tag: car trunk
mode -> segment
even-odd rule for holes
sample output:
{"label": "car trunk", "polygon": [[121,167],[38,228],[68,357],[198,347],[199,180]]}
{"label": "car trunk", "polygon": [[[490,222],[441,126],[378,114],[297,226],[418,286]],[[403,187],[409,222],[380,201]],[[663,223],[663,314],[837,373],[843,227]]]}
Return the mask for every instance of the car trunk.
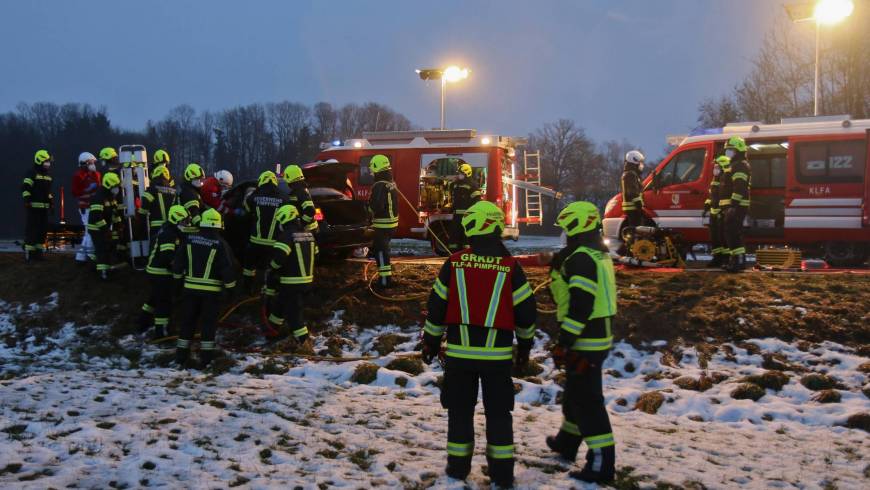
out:
{"label": "car trunk", "polygon": [[368,214],[365,203],[353,199],[353,190],[348,177],[349,173],[355,171],[357,166],[351,163],[343,163],[335,161],[315,162],[306,164],[302,168],[316,207],[320,212],[318,216],[319,220],[331,226],[366,226],[368,222]]}

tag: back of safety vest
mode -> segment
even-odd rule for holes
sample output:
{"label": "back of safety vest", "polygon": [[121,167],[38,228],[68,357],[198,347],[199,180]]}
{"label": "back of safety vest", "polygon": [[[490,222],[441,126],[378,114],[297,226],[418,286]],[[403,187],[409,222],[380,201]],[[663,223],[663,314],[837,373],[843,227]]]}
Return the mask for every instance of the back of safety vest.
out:
{"label": "back of safety vest", "polygon": [[445,320],[446,324],[463,324],[514,331],[515,330],[512,289],[512,275],[517,263],[512,256],[484,256],[473,254],[470,248],[450,255],[451,278],[449,286],[447,310]]}

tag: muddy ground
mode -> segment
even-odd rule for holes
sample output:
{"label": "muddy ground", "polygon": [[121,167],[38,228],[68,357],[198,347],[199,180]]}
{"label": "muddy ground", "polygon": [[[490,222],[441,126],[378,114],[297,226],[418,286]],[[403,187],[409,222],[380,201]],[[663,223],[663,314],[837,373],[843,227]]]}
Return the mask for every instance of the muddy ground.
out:
{"label": "muddy ground", "polygon": [[[730,274],[709,272],[653,273],[646,271],[620,271],[617,275],[619,291],[619,316],[614,325],[614,336],[636,345],[645,341],[665,340],[672,345],[717,345],[726,341],[738,342],[749,338],[775,337],[785,340],[803,340],[814,343],[829,340],[856,348],[861,355],[870,355],[870,274],[759,273]],[[141,304],[149,292],[146,274],[122,269],[111,283],[100,282],[91,268],[78,265],[68,256],[50,256],[43,262],[25,266],[19,254],[1,254],[0,259],[0,300],[13,304],[45,303],[51,293],[58,292],[58,307],[30,314],[25,307],[13,315],[21,336],[27,335],[29,327],[39,326],[42,333],[70,321],[80,325],[110,325],[112,335],[119,337],[137,331],[136,320]],[[310,295],[305,314],[315,332],[322,330],[337,310],[343,310],[342,323],[365,327],[378,324],[409,326],[423,323],[427,294],[437,271],[437,266],[397,264],[395,275],[401,286],[391,291],[396,296],[416,298],[408,301],[384,301],[372,295],[363,279],[364,264],[357,262],[339,262],[319,266],[316,272],[316,286]],[[231,317],[233,323],[251,325],[259,322],[257,306],[245,306]],[[554,314],[540,313],[538,326],[548,332],[557,331]],[[534,288],[546,279],[546,269],[531,268],[526,271]],[[542,310],[554,308],[545,287],[535,295]],[[226,307],[244,297],[239,291],[234,298],[223,298]]]}

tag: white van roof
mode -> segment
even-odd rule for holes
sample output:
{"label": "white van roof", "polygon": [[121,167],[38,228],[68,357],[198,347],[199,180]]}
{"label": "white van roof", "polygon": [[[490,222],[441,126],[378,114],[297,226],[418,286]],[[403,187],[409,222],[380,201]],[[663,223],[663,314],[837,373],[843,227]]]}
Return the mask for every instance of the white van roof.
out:
{"label": "white van roof", "polygon": [[341,150],[367,148],[372,149],[434,148],[443,147],[485,147],[490,146],[508,149],[526,144],[525,138],[521,138],[502,136],[494,134],[479,134],[473,129],[458,129],[454,130],[428,130],[406,131],[364,132],[362,137],[350,139],[342,142],[338,141],[329,146],[323,145],[323,150]]}
{"label": "white van roof", "polygon": [[846,134],[864,133],[870,130],[870,119],[851,120],[848,116],[826,116],[822,117],[816,117],[783,119],[780,124],[765,124],[754,122],[731,123],[722,128],[720,133],[688,136],[676,141],[677,137],[669,137],[669,142],[675,143],[679,146],[697,142],[726,140],[734,135],[749,139],[784,137],[809,135]]}

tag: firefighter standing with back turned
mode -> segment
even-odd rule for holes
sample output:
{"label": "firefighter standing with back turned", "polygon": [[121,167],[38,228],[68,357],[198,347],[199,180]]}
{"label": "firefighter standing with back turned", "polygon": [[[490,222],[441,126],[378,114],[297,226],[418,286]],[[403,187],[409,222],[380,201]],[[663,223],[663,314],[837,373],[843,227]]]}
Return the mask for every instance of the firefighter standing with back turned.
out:
{"label": "firefighter standing with back turned", "polygon": [[729,167],[730,163],[730,159],[725,155],[721,155],[715,159],[715,163],[713,167],[713,177],[710,182],[708,198],[705,201],[705,213],[709,213],[709,226],[711,245],[712,260],[708,263],[708,267],[721,267],[727,262],[728,254],[728,250],[725,246],[723,235],[723,223],[724,219],[720,205],[720,191],[725,173],[724,169]]}
{"label": "firefighter standing with back turned", "polygon": [[481,191],[472,177],[473,171],[472,166],[466,163],[462,163],[459,167],[459,171],[458,178],[452,183],[450,188],[453,211],[453,215],[449,232],[449,247],[451,253],[459,250],[463,248],[467,245],[467,238],[464,233],[461,222],[469,207],[481,199]]}
{"label": "firefighter standing with back turned", "polygon": [[517,337],[516,363],[519,367],[527,363],[534,338],[536,314],[536,304],[523,270],[500,241],[505,224],[503,212],[493,203],[480,201],[469,208],[461,223],[472,247],[451,255],[442,267],[428,299],[428,314],[424,328],[423,361],[429,363],[438,355],[443,333],[447,334],[446,365],[440,403],[448,410],[447,475],[462,481],[469,475],[474,449],[474,413],[481,384],[486,418],[487,460],[493,488],[510,488],[513,484],[514,455],[511,411],[514,405],[514,394],[511,374],[514,333]]}
{"label": "firefighter standing with back turned", "polygon": [[545,438],[548,447],[570,461],[574,461],[581,442],[587,445],[586,464],[582,470],[570,472],[570,476],[588,482],[607,482],[615,477],[615,445],[602,391],[602,365],[612,346],[612,319],[616,313],[616,290],[613,263],[602,240],[600,213],[594,204],[582,201],[567,205],[558,215],[556,223],[567,234],[567,246],[555,255],[551,264],[551,291],[557,306],[557,320],[561,326],[557,345],[553,352],[554,365],[565,368],[567,377],[563,399],[563,422],[557,435]]}
{"label": "firefighter standing with back turned", "polygon": [[283,173],[283,178],[288,187],[288,200],[298,211],[305,230],[314,233],[318,231],[318,225],[315,218],[316,210],[301,169],[298,165],[291,164],[286,167]]}
{"label": "firefighter standing with back turned", "polygon": [[38,150],[34,156],[34,165],[28,172],[22,182],[21,190],[26,213],[24,246],[25,256],[25,262],[29,263],[33,260],[42,260],[48,224],[49,213],[53,205],[52,184],[52,178],[49,173],[52,161],[51,155],[45,150]]}
{"label": "firefighter standing with back turned", "polygon": [[177,203],[177,192],[175,188],[175,183],[170,174],[168,167],[162,164],[155,166],[151,172],[151,179],[150,184],[146,191],[142,196],[142,204],[138,211],[139,214],[149,219],[150,235],[152,243],[163,225],[167,222],[170,207]]}
{"label": "firefighter standing with back turned", "polygon": [[251,217],[249,238],[244,255],[243,273],[243,281],[246,292],[254,293],[257,271],[265,270],[268,266],[268,262],[277,232],[277,224],[274,218],[279,208],[286,203],[286,199],[277,187],[278,181],[276,174],[271,171],[263,171],[258,178],[258,188],[244,201],[244,209]]}
{"label": "firefighter standing with back turned", "polygon": [[96,263],[96,269],[101,279],[106,281],[109,277],[109,272],[115,262],[116,241],[114,229],[120,225],[120,216],[121,212],[118,200],[121,182],[118,174],[110,171],[105,173],[102,178],[102,185],[92,199],[89,209],[87,229],[92,239],[94,247],[94,254],[92,258]]}
{"label": "firefighter standing with back turned", "polygon": [[725,143],[725,154],[730,160],[730,172],[726,175],[727,184],[723,183],[720,196],[720,205],[724,213],[724,238],[730,255],[726,270],[730,272],[738,272],[745,269],[745,255],[746,251],[743,238],[743,224],[750,206],[751,181],[751,172],[750,165],[746,158],[747,146],[743,138],[734,135]]}
{"label": "firefighter standing with back turned", "polygon": [[626,226],[633,227],[642,226],[644,217],[643,212],[643,193],[641,175],[643,171],[645,158],[641,151],[633,150],[626,153],[624,160],[624,169],[621,177],[622,197],[622,209],[625,214]]}
{"label": "firefighter standing with back turned", "polygon": [[179,202],[189,212],[192,226],[183,231],[188,233],[192,233],[196,231],[195,227],[199,225],[203,208],[203,201],[200,192],[205,176],[203,169],[198,163],[191,163],[186,166],[183,176],[184,180],[181,186]]}
{"label": "firefighter standing with back turned", "polygon": [[393,286],[392,271],[390,260],[390,241],[398,225],[398,192],[392,175],[390,161],[386,156],[378,154],[372,157],[369,163],[369,167],[375,181],[371,187],[371,192],[368,204],[369,210],[372,216],[372,226],[374,234],[372,246],[372,253],[377,263],[379,279],[377,285],[381,288],[389,288]]}
{"label": "firefighter standing with back turned", "polygon": [[191,344],[196,326],[200,324],[201,331],[200,354],[200,367],[204,368],[214,359],[217,351],[215,340],[218,315],[219,301],[224,290],[232,290],[236,284],[235,274],[230,247],[222,237],[220,231],[223,227],[221,214],[216,209],[208,209],[202,213],[197,232],[189,234],[184,238],[184,245],[178,248],[173,264],[173,277],[178,280],[183,278],[183,316],[177,341],[176,362],[183,367],[189,358]]}
{"label": "firefighter standing with back turned", "polygon": [[300,345],[309,338],[309,330],[303,319],[304,295],[309,290],[314,278],[315,240],[313,233],[305,230],[305,226],[301,221],[299,212],[292,204],[285,204],[275,213],[275,221],[280,228],[278,238],[274,241],[271,257],[268,289],[277,290],[277,304],[270,305],[269,319],[279,330],[279,340],[291,334]]}
{"label": "firefighter standing with back turned", "polygon": [[173,285],[172,273],[174,260],[179,246],[184,246],[183,239],[185,234],[180,230],[189,223],[189,214],[183,206],[173,205],[167,211],[167,220],[152,237],[153,242],[146,269],[151,287],[151,291],[148,301],[142,305],[142,315],[140,319],[140,332],[143,333],[153,326],[152,339],[159,339],[166,336],[172,307]]}

